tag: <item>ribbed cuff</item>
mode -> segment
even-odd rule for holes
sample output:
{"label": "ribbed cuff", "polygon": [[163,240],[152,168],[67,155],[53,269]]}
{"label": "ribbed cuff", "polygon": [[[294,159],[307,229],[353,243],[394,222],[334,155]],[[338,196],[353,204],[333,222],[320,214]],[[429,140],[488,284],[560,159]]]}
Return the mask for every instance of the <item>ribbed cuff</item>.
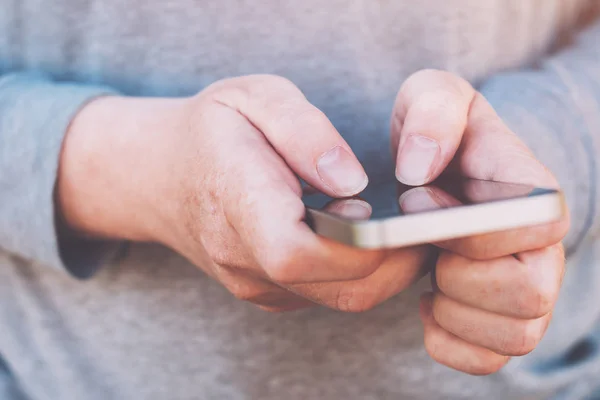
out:
{"label": "ribbed cuff", "polygon": [[104,87],[52,82],[44,76],[36,74],[12,74],[0,78],[0,247],[20,257],[55,268],[64,269],[79,278],[89,277],[102,265],[114,258],[124,244],[59,237],[54,198],[54,191],[63,138],[73,117],[88,102],[97,97],[116,93],[112,89]]}

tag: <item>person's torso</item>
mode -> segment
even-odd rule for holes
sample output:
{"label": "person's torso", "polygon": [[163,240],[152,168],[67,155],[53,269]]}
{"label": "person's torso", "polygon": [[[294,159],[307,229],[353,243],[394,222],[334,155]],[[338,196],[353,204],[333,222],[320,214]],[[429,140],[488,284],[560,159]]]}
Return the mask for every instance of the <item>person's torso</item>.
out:
{"label": "person's torso", "polygon": [[0,0],[0,69],[7,70],[26,68],[41,69],[60,79],[106,83],[131,95],[190,95],[221,78],[257,73],[281,74],[297,84],[312,102],[326,113],[365,163],[372,175],[389,160],[388,123],[394,97],[401,84],[411,73],[423,68],[441,68],[457,73],[475,83],[498,71],[530,64],[547,52],[577,20],[588,0],[428,0],[416,2],[404,0],[263,1],[259,3],[241,0],[215,2],[192,0],[151,1],[129,0]]}
{"label": "person's torso", "polygon": [[[25,390],[35,399],[136,399],[318,399],[322,398],[389,399],[515,398],[523,394],[526,384],[519,381],[519,364],[527,361],[515,360],[503,374],[485,378],[472,378],[432,363],[423,349],[418,310],[418,293],[428,285],[425,281],[367,314],[347,315],[319,308],[282,315],[267,314],[232,298],[225,290],[179,257],[160,247],[135,245],[127,257],[101,271],[97,277],[84,283],[0,252],[0,351]],[[0,70],[41,69],[59,79],[108,84],[130,95],[190,95],[220,78],[257,73],[281,74],[295,82],[315,105],[322,109],[349,142],[373,178],[390,167],[389,118],[394,98],[404,79],[421,68],[439,68],[458,73],[476,84],[497,71],[530,65],[547,52],[575,24],[587,0],[422,0],[242,1],[154,0],[0,0]],[[546,348],[546,354],[559,356],[564,348]],[[551,344],[570,345],[551,336]]]}

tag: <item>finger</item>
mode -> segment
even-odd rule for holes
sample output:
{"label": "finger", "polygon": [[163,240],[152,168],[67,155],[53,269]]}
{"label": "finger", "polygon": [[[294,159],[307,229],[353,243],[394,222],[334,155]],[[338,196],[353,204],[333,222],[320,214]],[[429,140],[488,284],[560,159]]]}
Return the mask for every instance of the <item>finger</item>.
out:
{"label": "finger", "polygon": [[[568,219],[563,219],[554,223],[478,235],[436,242],[437,246],[475,260],[489,260],[512,254],[554,245],[560,242],[568,229]],[[402,211],[408,214],[458,206],[461,202],[441,189],[432,186],[412,188],[400,196],[399,201]],[[475,203],[511,198],[525,195],[532,190],[531,186],[503,184],[489,181],[466,180],[463,189],[468,199]]]}
{"label": "finger", "polygon": [[358,221],[363,220],[368,220],[372,213],[372,207],[366,201],[358,199],[342,199],[340,200],[335,200],[327,205],[324,210],[330,213],[349,219]]}
{"label": "finger", "polygon": [[349,146],[324,114],[309,102],[298,88],[291,82],[284,78],[266,75],[258,75],[222,81],[210,92],[219,103],[236,110],[263,133],[268,141],[294,171],[309,184],[329,195],[339,197],[351,196],[360,192],[366,187],[368,179],[364,170]]}
{"label": "finger", "polygon": [[[538,187],[557,188],[557,182],[547,169],[538,161],[520,139],[506,127],[483,96],[477,94],[472,104],[467,127],[459,150],[457,154],[455,167],[464,175],[475,179],[522,184]],[[543,248],[560,242],[568,231],[570,222],[567,210],[559,221],[536,226],[463,238],[438,243],[442,247],[470,258],[479,259],[495,258],[528,250]],[[483,184],[490,188],[489,184],[481,183],[467,188],[466,193],[474,202],[485,201],[491,194],[482,189]],[[493,190],[497,195],[498,189]]]}
{"label": "finger", "polygon": [[561,244],[520,254],[516,257],[508,256],[488,261],[471,260],[456,254],[445,251],[441,253],[436,266],[436,282],[440,291],[449,298],[469,306],[515,318],[530,319],[540,318],[551,312],[557,299],[564,274],[565,260]]}
{"label": "finger", "polygon": [[457,206],[461,204],[458,200],[443,190],[432,186],[427,187],[417,187],[409,190],[402,194],[399,199],[399,204],[402,211],[407,214],[410,214],[435,210],[445,208]]}
{"label": "finger", "polygon": [[551,313],[537,319],[527,320],[513,318],[495,314],[457,302],[441,293],[436,293],[433,299],[432,308],[433,316],[438,325],[449,332],[474,345],[486,348],[498,354],[510,356],[521,356],[529,353],[537,346],[545,332],[550,321]]}
{"label": "finger", "polygon": [[[291,194],[284,199],[281,192],[275,193],[263,191],[264,198],[270,201],[252,201],[253,205],[234,220],[241,238],[252,252],[253,258],[265,273],[267,277],[278,284],[285,285],[297,283],[341,281],[360,279],[370,275],[379,267],[385,256],[385,250],[367,250],[348,246],[339,242],[315,235],[304,221],[304,206],[300,199]],[[293,210],[294,214],[289,213]]]}
{"label": "finger", "polygon": [[509,361],[509,357],[505,356],[499,355],[489,350],[467,342],[461,339],[440,327],[435,320],[432,313],[431,294],[426,294],[421,298],[420,309],[420,314],[424,329],[424,341],[426,350],[432,359],[441,364],[466,373],[474,375],[488,375],[497,372]]}
{"label": "finger", "polygon": [[[560,220],[545,224],[502,231],[443,241],[436,244],[443,248],[464,256],[470,258],[482,260],[491,259],[534,249],[539,249],[559,243],[565,236],[568,231],[570,222],[568,212]],[[480,190],[475,197],[474,190],[466,194],[474,203],[485,201],[485,197],[494,196],[487,190]],[[503,194],[508,196],[508,192]]]}
{"label": "finger", "polygon": [[524,197],[532,193],[535,188],[534,186],[523,184],[515,184],[491,181],[486,181],[474,179],[467,179],[460,182],[460,189],[465,198],[471,202],[476,204],[480,203]]}
{"label": "finger", "polygon": [[559,244],[566,234],[569,228],[569,223],[567,217],[557,222],[536,226],[477,235],[458,239],[436,242],[439,247],[475,260],[488,260],[522,252],[534,249],[538,249]]}
{"label": "finger", "polygon": [[431,182],[443,171],[452,159],[459,145],[466,126],[470,105],[476,92],[467,81],[448,72],[432,70],[422,70],[409,77],[400,90],[395,103],[392,121],[391,135],[392,147],[396,157],[396,176],[400,182],[410,185],[421,185]]}
{"label": "finger", "polygon": [[255,304],[264,310],[274,312],[291,311],[315,306],[316,304],[264,280],[250,276],[243,272],[227,267],[215,265],[212,271],[212,276],[216,279],[237,299]]}
{"label": "finger", "polygon": [[358,280],[352,281],[297,285],[290,286],[290,290],[312,301],[340,311],[349,312],[363,312],[371,309],[389,299],[408,287],[425,275],[431,268],[436,255],[433,246],[421,246],[417,247],[390,251],[380,267],[368,277]]}

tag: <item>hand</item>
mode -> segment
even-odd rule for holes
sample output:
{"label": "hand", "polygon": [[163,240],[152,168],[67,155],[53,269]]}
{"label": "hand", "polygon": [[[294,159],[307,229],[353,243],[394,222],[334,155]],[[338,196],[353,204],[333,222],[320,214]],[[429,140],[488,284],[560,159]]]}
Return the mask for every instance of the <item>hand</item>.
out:
{"label": "hand", "polygon": [[[568,218],[546,225],[437,243],[442,250],[433,274],[434,290],[421,298],[421,316],[424,326],[425,347],[433,359],[447,366],[472,374],[490,374],[501,368],[510,357],[527,354],[537,346],[548,326],[564,273],[564,255],[561,241],[569,228]],[[476,92],[468,82],[449,73],[425,69],[411,76],[400,90],[394,109],[391,140],[393,150],[397,157],[396,177],[403,183],[413,185],[429,183],[443,172],[451,170],[470,178],[528,184],[544,187],[557,187],[557,181],[544,166],[540,164],[515,134],[508,129],[482,95]],[[421,198],[417,203],[438,200]]]}
{"label": "hand", "polygon": [[272,76],[250,76],[218,82],[192,98],[180,99],[149,99],[108,97],[93,101],[80,112],[71,125],[64,144],[58,184],[58,198],[64,218],[73,229],[87,235],[160,242],[176,250],[228,289],[235,296],[271,311],[293,310],[318,303],[338,310],[356,312],[369,309],[399,292],[424,274],[429,251],[424,246],[390,251],[368,251],[351,248],[316,236],[303,221],[305,211],[296,174],[316,188],[332,196],[348,196],[360,192],[367,183],[367,176],[347,144],[324,115],[307,101],[298,88],[285,79]]}

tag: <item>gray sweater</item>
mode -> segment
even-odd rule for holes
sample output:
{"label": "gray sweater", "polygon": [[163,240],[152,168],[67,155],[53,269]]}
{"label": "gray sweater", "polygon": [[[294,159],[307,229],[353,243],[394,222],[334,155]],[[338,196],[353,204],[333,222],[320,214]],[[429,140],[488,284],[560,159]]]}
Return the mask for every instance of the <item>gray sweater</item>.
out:
{"label": "gray sweater", "polygon": [[[534,398],[587,399],[600,389],[600,254],[596,155],[600,153],[600,24],[594,22],[586,0],[332,0],[272,1],[229,0],[0,0],[0,399],[60,400],[81,399],[392,399]],[[265,313],[233,298],[223,288],[171,251],[154,245],[134,245],[116,258],[114,244],[81,243],[59,255],[52,196],[60,147],[68,123],[85,101],[109,91],[145,96],[176,96],[192,94],[220,78],[253,73],[274,73],[291,79],[326,113],[354,149],[372,177],[392,167],[388,146],[388,123],[395,93],[409,73],[428,66],[446,69],[466,77],[478,87],[514,131],[521,136],[558,177],[566,193],[574,224],[566,242],[569,250],[568,271],[550,329],[536,352],[511,361],[503,371],[491,377],[470,377],[433,363],[424,352],[417,297],[428,283],[424,281],[370,312],[351,316],[321,308],[278,315]]]}

